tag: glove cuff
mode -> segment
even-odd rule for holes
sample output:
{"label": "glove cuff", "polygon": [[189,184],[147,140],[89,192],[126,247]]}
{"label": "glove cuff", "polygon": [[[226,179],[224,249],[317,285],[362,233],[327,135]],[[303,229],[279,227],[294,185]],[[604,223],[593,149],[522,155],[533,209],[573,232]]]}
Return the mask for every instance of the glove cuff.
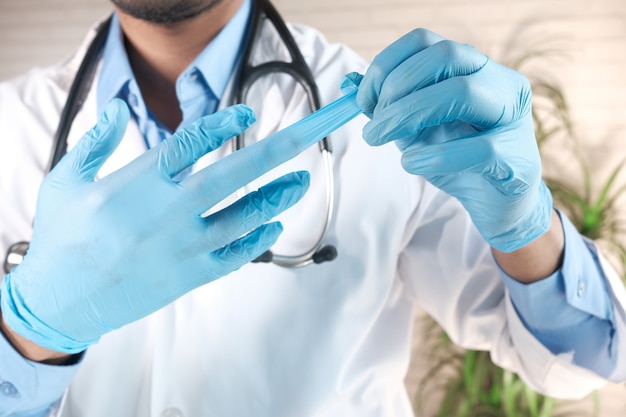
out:
{"label": "glove cuff", "polygon": [[64,353],[71,354],[79,353],[85,350],[91,345],[97,342],[98,339],[87,341],[78,341],[60,333],[43,322],[31,312],[14,286],[11,273],[5,276],[0,285],[0,308],[2,312],[2,317],[11,329],[23,337],[44,348]]}
{"label": "glove cuff", "polygon": [[525,246],[549,231],[551,225],[553,205],[553,201],[551,192],[542,180],[539,185],[537,202],[530,207],[522,217],[517,220],[513,226],[504,233],[486,240],[491,246],[499,251],[508,253],[519,249]]}

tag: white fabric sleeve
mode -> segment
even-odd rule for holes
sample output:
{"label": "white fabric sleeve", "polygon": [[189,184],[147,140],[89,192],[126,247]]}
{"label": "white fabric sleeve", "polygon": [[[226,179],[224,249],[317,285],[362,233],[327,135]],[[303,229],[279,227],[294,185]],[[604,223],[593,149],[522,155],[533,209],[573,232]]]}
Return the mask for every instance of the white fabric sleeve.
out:
{"label": "white fabric sleeve", "polygon": [[[441,325],[455,343],[465,348],[490,351],[494,363],[518,373],[529,386],[546,395],[561,398],[581,398],[605,384],[606,380],[592,372],[574,364],[571,355],[554,355],[527,330],[513,306],[490,248],[480,236],[460,202],[425,182],[421,189],[417,189],[416,208],[407,229],[406,244],[399,262],[399,272],[416,302]],[[617,275],[600,255],[603,274],[607,279],[615,321],[615,343],[623,343],[626,326],[626,297],[623,285]],[[626,363],[623,354],[617,358],[615,369],[608,379],[617,383],[626,379]],[[626,352],[626,346],[618,346],[614,352]]]}

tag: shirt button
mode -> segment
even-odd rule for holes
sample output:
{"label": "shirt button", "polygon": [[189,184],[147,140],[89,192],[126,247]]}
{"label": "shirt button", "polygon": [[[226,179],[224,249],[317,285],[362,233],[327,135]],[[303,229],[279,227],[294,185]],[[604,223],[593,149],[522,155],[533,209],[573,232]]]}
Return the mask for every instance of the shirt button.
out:
{"label": "shirt button", "polygon": [[578,283],[577,292],[578,297],[582,297],[584,295],[585,291],[585,285],[584,281],[580,280]]}
{"label": "shirt button", "polygon": [[161,417],[183,417],[183,414],[178,408],[172,407],[166,409],[162,412]]}
{"label": "shirt button", "polygon": [[188,74],[188,79],[192,81],[196,81],[198,78],[199,74],[199,70],[197,68],[192,71],[192,72]]}
{"label": "shirt button", "polygon": [[14,385],[9,382],[5,381],[4,381],[0,383],[0,393],[4,396],[10,398],[16,398],[18,395],[18,391]]}
{"label": "shirt button", "polygon": [[136,95],[132,93],[130,93],[128,97],[128,102],[130,106],[134,108],[138,106],[138,99]]}

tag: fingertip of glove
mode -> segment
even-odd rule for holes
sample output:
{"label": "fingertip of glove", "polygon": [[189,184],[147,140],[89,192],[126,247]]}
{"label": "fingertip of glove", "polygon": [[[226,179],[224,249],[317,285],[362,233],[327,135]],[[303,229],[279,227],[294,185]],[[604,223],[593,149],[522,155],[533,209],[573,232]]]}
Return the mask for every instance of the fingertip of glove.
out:
{"label": "fingertip of glove", "polygon": [[310,174],[306,171],[297,171],[285,175],[275,180],[270,184],[268,186],[264,187],[265,193],[263,193],[273,207],[282,207],[282,210],[289,208],[299,201],[307,192],[310,184]]}
{"label": "fingertip of glove", "polygon": [[370,121],[363,127],[362,136],[366,143],[371,146],[378,146],[383,143],[379,140],[379,125]]}
{"label": "fingertip of glove", "polygon": [[256,116],[253,110],[248,106],[244,104],[237,104],[230,107],[230,108],[234,115],[236,120],[241,127],[245,128],[249,127],[256,122]]}
{"label": "fingertip of glove", "polygon": [[357,90],[363,77],[364,76],[357,72],[352,72],[345,75],[341,81],[340,88],[343,94],[347,94],[351,93],[356,90]]}
{"label": "fingertip of glove", "polygon": [[268,245],[272,245],[278,238],[278,236],[282,233],[284,229],[282,223],[278,221],[267,223],[265,225],[261,226],[262,230],[262,237]]}
{"label": "fingertip of glove", "polygon": [[120,99],[116,98],[107,103],[97,122],[85,135],[78,148],[90,149],[105,140],[111,145],[115,146],[121,139],[127,127],[130,117],[130,112],[125,102]]}
{"label": "fingertip of glove", "polygon": [[294,173],[298,178],[298,179],[305,189],[309,189],[308,188],[310,184],[310,173],[307,171],[298,171]]}
{"label": "fingertip of glove", "polygon": [[[195,128],[204,134],[217,138],[220,142],[229,138],[221,136],[225,133],[232,135],[236,135],[244,131],[253,124],[256,120],[254,112],[251,108],[243,104],[237,104],[228,107],[215,113],[205,116],[200,119],[194,124]],[[218,130],[222,133],[216,134],[214,131]]]}
{"label": "fingertip of glove", "polygon": [[310,184],[310,176],[309,172],[305,171],[298,171],[293,174],[297,179],[299,183],[298,192],[295,201],[291,204],[294,204],[300,200],[307,192],[309,188]]}
{"label": "fingertip of glove", "polygon": [[115,98],[108,103],[105,107],[102,115],[100,120],[104,123],[109,124],[115,120],[126,120],[130,118],[130,112],[126,103],[122,100],[118,98]]}
{"label": "fingertip of glove", "polygon": [[356,100],[357,105],[367,117],[371,119],[372,117],[375,104],[372,100],[366,97],[364,90],[360,88],[362,82],[365,76],[357,72],[352,72],[345,75],[342,80],[340,87],[341,90],[344,95],[357,91]]}

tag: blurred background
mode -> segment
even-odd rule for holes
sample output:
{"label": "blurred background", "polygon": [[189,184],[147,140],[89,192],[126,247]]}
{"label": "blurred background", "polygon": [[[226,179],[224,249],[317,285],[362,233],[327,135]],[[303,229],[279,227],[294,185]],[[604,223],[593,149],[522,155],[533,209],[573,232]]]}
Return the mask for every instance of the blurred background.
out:
{"label": "blurred background", "polygon": [[[446,37],[473,45],[497,61],[516,67],[535,82],[537,107],[548,113],[538,115],[539,127],[544,130],[542,149],[545,175],[553,180],[555,189],[574,190],[603,217],[598,229],[591,230],[592,237],[601,239],[613,256],[614,262],[621,268],[626,257],[620,248],[624,240],[622,228],[625,201],[620,188],[626,181],[626,176],[621,168],[626,151],[626,0],[318,0],[314,2],[298,0],[273,0],[287,21],[315,26],[331,41],[345,43],[370,60],[384,47],[415,27],[426,27]],[[0,80],[16,76],[32,67],[49,65],[69,56],[79,44],[90,24],[111,12],[108,0],[0,0]],[[572,407],[584,410],[582,415],[609,417],[626,415],[626,387],[612,386]],[[416,392],[424,374],[434,359],[423,349],[424,327],[430,328],[418,310],[416,314],[415,352],[407,382],[411,397],[417,402]],[[421,416],[434,416],[439,407],[435,396],[422,403]],[[586,227],[585,206],[579,200],[569,209],[580,219],[581,228]],[[509,414],[484,414],[489,415],[513,416]]]}

